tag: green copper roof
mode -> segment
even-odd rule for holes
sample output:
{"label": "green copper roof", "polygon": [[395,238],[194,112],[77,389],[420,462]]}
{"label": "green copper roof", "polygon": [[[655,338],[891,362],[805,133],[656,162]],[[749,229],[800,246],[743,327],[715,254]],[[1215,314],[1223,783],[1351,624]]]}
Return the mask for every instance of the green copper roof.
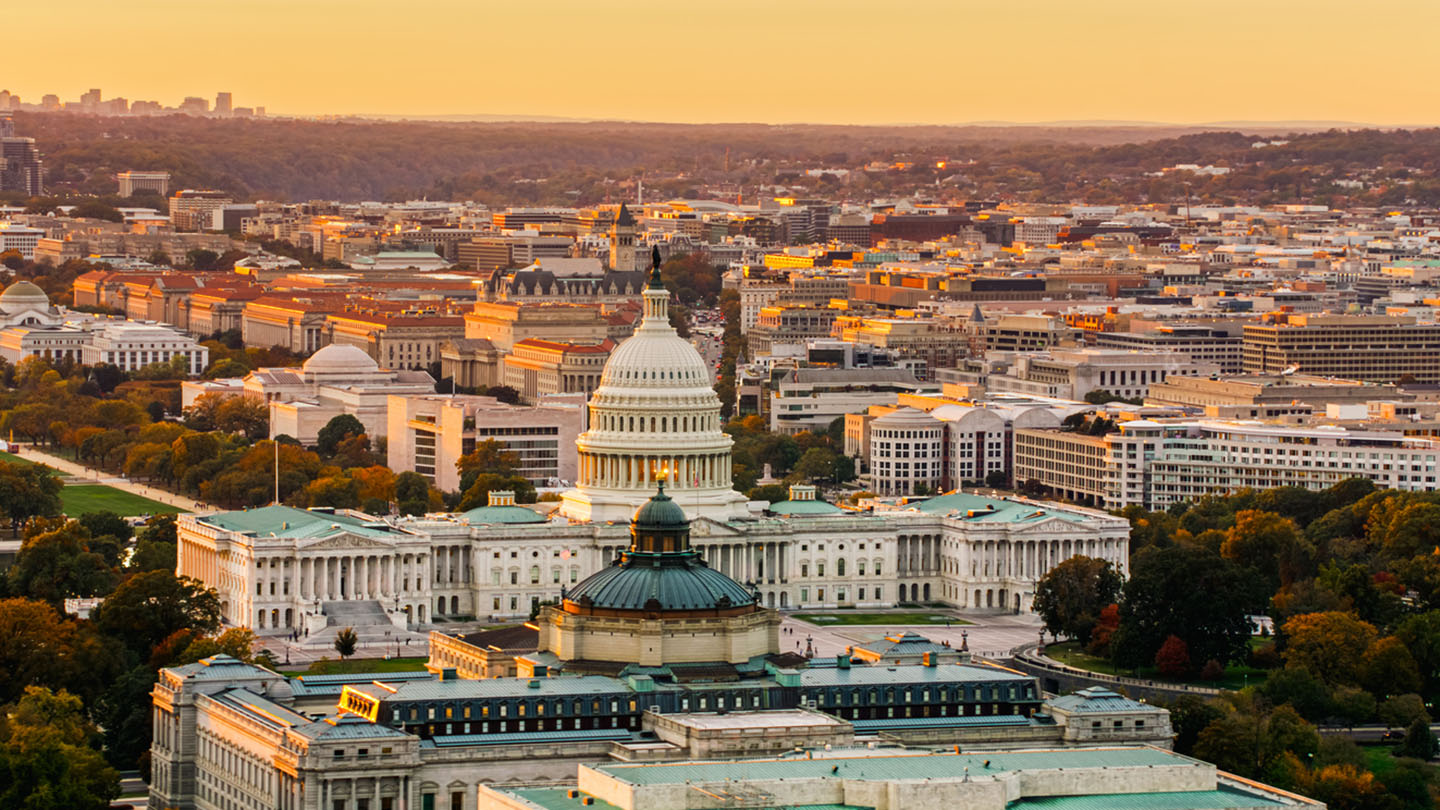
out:
{"label": "green copper roof", "polygon": [[626,563],[609,566],[588,577],[566,594],[566,599],[584,607],[623,610],[702,610],[730,608],[753,604],[754,596],[736,581],[704,564],[693,551],[674,555],[627,554]]}
{"label": "green copper roof", "polygon": [[371,536],[392,536],[401,532],[380,521],[367,521],[344,513],[307,510],[278,505],[273,505],[256,509],[218,513],[199,517],[200,522],[233,532],[264,536],[273,535],[277,537],[296,538],[323,537],[338,531]]}
{"label": "green copper roof", "polygon": [[514,524],[537,523],[545,522],[545,517],[530,509],[520,506],[503,505],[477,507],[462,514],[469,524]]}
{"label": "green copper roof", "polygon": [[774,514],[803,516],[816,515],[829,515],[842,513],[842,509],[825,501],[816,499],[817,500],[787,500],[771,504],[766,510]]}
{"label": "green copper roof", "polygon": [[980,522],[1002,522],[1017,523],[1043,520],[1047,518],[1058,518],[1069,521],[1080,521],[1080,516],[1064,511],[1044,508],[1031,503],[1016,502],[997,497],[989,497],[958,492],[930,498],[913,506],[917,510],[930,514],[940,514],[955,518]]}
{"label": "green copper roof", "polygon": [[689,521],[683,509],[664,492],[664,482],[660,480],[657,484],[657,492],[636,511],[632,519],[632,525],[641,530],[654,529],[683,529],[688,527]]}

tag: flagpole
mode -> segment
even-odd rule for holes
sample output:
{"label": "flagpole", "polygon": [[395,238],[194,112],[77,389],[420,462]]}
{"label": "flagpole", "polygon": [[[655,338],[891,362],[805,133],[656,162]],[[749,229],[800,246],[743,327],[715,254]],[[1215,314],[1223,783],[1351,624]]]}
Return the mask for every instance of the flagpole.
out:
{"label": "flagpole", "polygon": [[278,471],[279,461],[278,446],[279,448],[278,440],[272,440],[274,445],[274,501],[275,505],[279,505],[279,484]]}

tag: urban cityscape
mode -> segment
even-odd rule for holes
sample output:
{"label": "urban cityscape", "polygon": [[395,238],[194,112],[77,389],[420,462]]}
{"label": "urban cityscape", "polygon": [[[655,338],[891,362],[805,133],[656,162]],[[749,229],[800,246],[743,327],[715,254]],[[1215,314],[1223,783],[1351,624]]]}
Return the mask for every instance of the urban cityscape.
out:
{"label": "urban cityscape", "polygon": [[[333,34],[394,22],[386,47],[414,73],[414,98],[366,70],[331,76],[315,60],[309,96],[273,77],[304,78],[291,57],[257,58],[294,35],[236,24],[246,46],[183,77],[146,82],[150,69],[18,71],[0,95],[0,516],[0,806],[38,810],[907,810],[1426,809],[1440,798],[1440,133],[1416,96],[1383,108],[1325,92],[1328,71],[1304,79],[1263,119],[1205,89],[1183,122],[1163,100],[1093,98],[1091,118],[1046,95],[1076,80],[1016,66],[1009,85],[1032,113],[991,97],[887,112],[820,114],[797,96],[792,118],[766,112],[776,87],[746,86],[752,42],[693,56],[690,94],[711,95],[718,116],[641,112],[671,90],[670,26],[641,0],[622,3],[630,49],[605,70],[587,54],[563,54],[528,73],[488,52],[456,86],[401,16],[435,11],[362,1]],[[889,21],[750,20],[757,32],[896,33],[922,12],[956,25],[1020,21],[1019,11],[938,9],[902,0]],[[101,56],[149,23],[208,42],[209,11],[114,10],[82,1],[112,38],[77,32]],[[555,18],[555,42],[616,25],[589,8]],[[613,106],[574,103],[559,84],[593,74]],[[740,3],[706,31],[697,11],[694,46],[722,48]],[[966,74],[964,93],[1006,86],[1000,62],[992,75]],[[936,93],[955,89],[924,70],[891,76]],[[1334,29],[1371,23],[1328,6],[1316,15]],[[1091,32],[1128,2],[1093,0]],[[1057,55],[1106,62],[1062,37]],[[153,99],[103,94],[85,74]],[[804,60],[772,65],[778,83],[797,73]],[[519,82],[535,105],[505,107]],[[323,21],[298,7],[292,26]],[[1255,9],[1257,31],[1280,19]]]}

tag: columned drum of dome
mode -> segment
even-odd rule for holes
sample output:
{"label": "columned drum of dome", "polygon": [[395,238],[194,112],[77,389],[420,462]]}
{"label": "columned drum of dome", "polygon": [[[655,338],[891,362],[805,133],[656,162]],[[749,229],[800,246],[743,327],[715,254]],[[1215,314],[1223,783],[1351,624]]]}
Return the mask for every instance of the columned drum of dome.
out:
{"label": "columned drum of dome", "polygon": [[648,498],[655,480],[662,473],[667,474],[674,500],[692,517],[702,516],[721,521],[746,515],[746,499],[732,489],[731,438],[723,432],[720,401],[713,388],[711,370],[693,346],[670,326],[668,312],[669,294],[659,279],[659,262],[656,256],[649,286],[644,292],[644,316],[634,335],[619,345],[606,364],[599,386],[591,398],[589,429],[577,439],[579,471],[576,488],[564,494],[563,516],[580,521],[624,521]]}

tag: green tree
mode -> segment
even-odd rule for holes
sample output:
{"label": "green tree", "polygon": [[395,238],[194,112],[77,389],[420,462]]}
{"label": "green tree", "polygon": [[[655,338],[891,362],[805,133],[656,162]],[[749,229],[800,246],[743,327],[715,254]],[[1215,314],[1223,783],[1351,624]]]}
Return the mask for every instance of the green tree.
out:
{"label": "green tree", "polygon": [[0,806],[36,810],[103,810],[119,793],[119,774],[107,765],[91,744],[97,734],[85,719],[81,699],[71,694],[31,686],[8,713],[8,732],[0,749]]}
{"label": "green tree", "polygon": [[61,510],[59,494],[63,484],[50,468],[36,464],[15,464],[0,462],[0,512],[10,519],[12,534],[18,534],[20,526],[33,517],[59,515]]}
{"label": "green tree", "polygon": [[358,636],[352,627],[346,627],[337,631],[334,641],[334,647],[343,660],[354,654],[358,645]]}
{"label": "green tree", "polygon": [[1361,685],[1378,697],[1418,692],[1422,686],[1420,674],[1413,656],[1401,640],[1393,636],[1386,636],[1375,641],[1365,652],[1360,681]]}
{"label": "green tree", "polygon": [[6,574],[11,592],[60,606],[66,598],[102,596],[114,589],[118,576],[103,555],[90,550],[91,536],[79,522],[69,521],[55,529],[38,533],[24,541],[13,565]]}
{"label": "green tree", "polygon": [[463,511],[487,505],[489,493],[495,490],[509,490],[515,492],[516,503],[535,503],[537,499],[536,488],[526,479],[517,475],[503,476],[489,473],[476,476],[469,488],[464,491],[459,508]]}
{"label": "green tree", "polygon": [[1247,652],[1251,625],[1247,617],[1262,600],[1255,575],[1205,549],[1179,546],[1147,549],[1133,559],[1131,578],[1126,582],[1120,604],[1120,626],[1111,645],[1118,663],[1135,668],[1151,663],[1164,640],[1173,634],[1185,641],[1192,660],[1228,662],[1242,660]]}
{"label": "green tree", "polygon": [[1053,635],[1064,635],[1077,639],[1083,644],[1088,644],[1092,630],[1103,609],[1116,601],[1123,586],[1123,579],[1108,561],[1081,555],[1077,555],[1060,563],[1044,575],[1036,585],[1033,609],[1042,617],[1045,629]]}
{"label": "green tree", "polygon": [[153,516],[138,534],[134,551],[128,563],[130,571],[174,571],[177,564],[178,539],[175,514]]}
{"label": "green tree", "polygon": [[196,580],[175,576],[171,571],[150,571],[132,575],[115,590],[96,611],[92,619],[101,631],[121,641],[138,656],[147,657],[154,646],[178,630],[187,629],[210,633],[218,627],[220,619],[220,603],[215,592]]}
{"label": "green tree", "polygon": [[400,512],[407,515],[422,515],[429,509],[429,500],[430,484],[421,474],[411,471],[399,473],[395,481],[395,496]]}
{"label": "green tree", "polygon": [[1409,726],[1400,746],[1396,750],[1397,755],[1411,757],[1422,760],[1428,760],[1440,755],[1440,744],[1437,744],[1437,738],[1424,718],[1417,717]]}
{"label": "green tree", "polygon": [[341,441],[348,437],[361,435],[366,433],[364,425],[353,415],[347,413],[338,415],[330,419],[317,433],[317,449],[321,456],[327,458],[333,456]]}
{"label": "green tree", "polygon": [[490,474],[503,477],[512,476],[521,462],[518,454],[508,450],[502,442],[494,439],[488,439],[477,443],[473,450],[457,459],[456,468],[461,477],[460,491],[464,492],[469,489],[476,477],[482,474]]}

